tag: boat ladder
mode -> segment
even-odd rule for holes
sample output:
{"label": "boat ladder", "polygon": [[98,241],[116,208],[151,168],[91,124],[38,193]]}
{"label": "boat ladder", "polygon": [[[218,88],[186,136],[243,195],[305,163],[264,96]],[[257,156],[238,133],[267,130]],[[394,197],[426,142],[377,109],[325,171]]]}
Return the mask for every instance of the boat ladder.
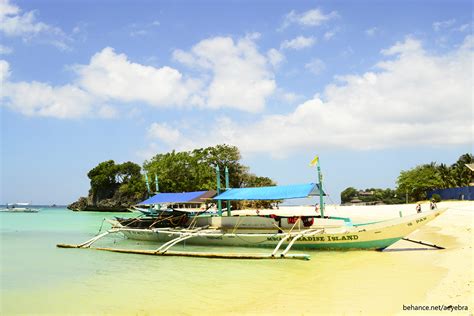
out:
{"label": "boat ladder", "polygon": [[293,237],[291,241],[285,249],[280,255],[281,257],[285,257],[286,255],[297,240],[304,236],[312,236],[320,233],[324,231],[323,229],[309,229],[297,234],[291,234],[289,233],[281,239],[270,256],[275,257],[276,254],[284,242],[290,238]]}

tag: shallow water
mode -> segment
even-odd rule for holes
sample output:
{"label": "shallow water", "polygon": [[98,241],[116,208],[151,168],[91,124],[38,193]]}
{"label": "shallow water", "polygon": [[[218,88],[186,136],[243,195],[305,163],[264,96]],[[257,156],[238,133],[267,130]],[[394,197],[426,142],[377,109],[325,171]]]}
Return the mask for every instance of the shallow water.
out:
{"label": "shallow water", "polygon": [[[39,213],[27,214],[0,213],[0,315],[29,314],[90,314],[165,315],[280,314],[295,315],[336,314],[390,314],[402,311],[402,304],[413,304],[422,299],[430,288],[446,273],[443,269],[430,265],[430,257],[421,252],[329,251],[311,252],[311,261],[287,260],[237,260],[146,256],[105,252],[83,249],[62,249],[54,247],[58,243],[77,243],[87,240],[97,234],[104,218],[125,214],[74,212],[64,209],[44,208]],[[99,245],[153,249],[156,245],[124,239],[118,235],[101,241]],[[269,249],[237,249],[241,251],[269,252]],[[233,251],[217,247],[215,251]]]}

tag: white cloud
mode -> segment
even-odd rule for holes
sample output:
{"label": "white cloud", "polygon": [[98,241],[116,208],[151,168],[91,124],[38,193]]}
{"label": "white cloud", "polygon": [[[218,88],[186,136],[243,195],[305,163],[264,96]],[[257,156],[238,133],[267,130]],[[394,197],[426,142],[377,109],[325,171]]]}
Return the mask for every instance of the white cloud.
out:
{"label": "white cloud", "polygon": [[173,128],[169,126],[165,123],[156,123],[156,122],[151,124],[151,125],[148,129],[148,136],[151,138],[160,140],[165,143],[169,145],[172,145],[176,143],[180,140],[181,136],[181,134],[178,130]]}
{"label": "white cloud", "polygon": [[199,87],[199,82],[189,79],[185,79],[181,73],[175,69],[166,66],[159,68],[134,63],[129,60],[125,54],[117,54],[112,48],[108,47],[94,55],[91,59],[89,64],[85,65],[76,66],[75,69],[78,75],[78,85],[97,97],[107,100],[117,100],[123,102],[129,102],[138,101],[145,102],[153,106],[165,106],[182,105],[189,101],[191,94],[195,92]]}
{"label": "white cloud", "polygon": [[318,26],[334,18],[338,17],[337,11],[333,11],[325,15],[320,9],[313,9],[298,14],[293,10],[286,15],[283,22],[281,29],[283,29],[293,24],[297,24],[301,26]]}
{"label": "white cloud", "polygon": [[321,59],[315,58],[305,65],[306,70],[307,69],[314,74],[318,75],[319,74],[325,69],[325,64]]}
{"label": "white cloud", "polygon": [[118,109],[107,102],[117,102],[122,103],[140,101],[153,106],[167,107],[195,103],[195,97],[191,95],[198,89],[199,84],[192,80],[183,78],[182,74],[176,70],[169,67],[156,68],[130,62],[124,54],[116,54],[112,48],[106,48],[93,56],[88,65],[77,65],[72,68],[77,76],[76,80],[72,83],[60,86],[53,86],[49,84],[38,82],[14,82],[9,80],[9,64],[5,61],[0,61],[0,72],[3,81],[1,89],[3,104],[16,111],[29,116],[46,116],[64,119],[87,117],[113,118],[118,116]]}
{"label": "white cloud", "polygon": [[22,14],[20,8],[12,3],[8,0],[0,0],[0,31],[3,32],[6,36],[13,37],[20,37],[24,40],[30,40],[41,35],[42,40],[57,47],[62,50],[69,49],[67,42],[71,40],[66,35],[61,29],[36,20],[36,12],[32,11],[26,12]]}
{"label": "white cloud", "polygon": [[283,49],[293,49],[298,50],[309,47],[313,46],[316,42],[316,39],[313,37],[309,37],[299,36],[295,38],[290,40],[286,40],[282,42],[281,47]]}
{"label": "white cloud", "polygon": [[317,95],[296,107],[294,111],[287,114],[265,115],[259,120],[245,123],[233,121],[226,117],[218,118],[208,129],[181,131],[181,142],[169,146],[178,149],[187,149],[198,146],[226,143],[239,146],[244,153],[269,152],[275,155],[284,155],[298,149],[333,147],[359,149],[386,148],[395,147],[464,144],[472,142],[472,101],[473,81],[471,73],[465,69],[472,69],[473,57],[473,37],[468,36],[459,48],[443,55],[434,55],[424,50],[420,43],[413,38],[409,38],[383,51],[383,60],[376,64],[377,71],[354,75],[338,76],[338,83],[326,86],[323,95]]}
{"label": "white cloud", "polygon": [[8,63],[4,60],[0,65],[0,69],[5,82],[1,92],[3,103],[12,109],[26,115],[50,116],[60,118],[89,117],[97,116],[107,118],[116,117],[119,112],[117,108],[118,104],[138,102],[157,107],[171,107],[175,106],[216,108],[230,107],[250,112],[258,112],[264,108],[266,100],[276,88],[271,66],[276,67],[284,58],[277,50],[270,50],[267,56],[260,54],[253,40],[259,36],[254,33],[235,42],[230,37],[220,37],[204,40],[195,45],[190,52],[174,51],[174,58],[199,70],[202,78],[198,79],[188,78],[176,69],[167,66],[155,67],[132,62],[125,54],[116,53],[113,48],[107,47],[92,56],[88,64],[68,67],[74,71],[76,78],[71,83],[59,86],[38,82],[13,82],[5,77],[10,73]]}
{"label": "white cloud", "polygon": [[337,29],[333,29],[333,30],[328,31],[324,33],[323,37],[325,40],[329,40],[333,38],[336,34],[338,30]]}
{"label": "white cloud", "polygon": [[398,42],[394,45],[391,47],[387,49],[382,49],[381,52],[382,54],[387,56],[398,55],[400,54],[401,56],[410,55],[414,53],[424,52],[423,51],[421,43],[421,42],[410,36],[409,36],[402,42]]}
{"label": "white cloud", "polygon": [[373,28],[370,28],[366,30],[365,29],[365,34],[370,37],[372,37],[376,35],[379,31],[380,30],[376,27],[371,27]]}
{"label": "white cloud", "polygon": [[[9,63],[5,60],[0,60],[0,83],[2,83],[6,81],[10,76],[10,67]],[[2,91],[2,89],[0,89],[0,94]]]}
{"label": "white cloud", "polygon": [[285,56],[280,52],[276,49],[272,48],[267,52],[267,56],[268,60],[272,66],[276,68],[277,67],[285,60]]}
{"label": "white cloud", "polygon": [[456,31],[460,32],[464,32],[470,29],[472,29],[472,23],[467,23],[469,24],[465,24],[458,26],[460,27],[455,28]]}
{"label": "white cloud", "polygon": [[88,94],[79,88],[72,85],[67,85],[55,87],[39,82],[19,82],[17,83],[5,82],[2,88],[2,95],[6,100],[5,105],[27,116],[40,116],[60,118],[75,118],[88,115],[92,109],[92,100]]}
{"label": "white cloud", "polygon": [[156,20],[149,23],[138,22],[130,24],[127,26],[128,32],[131,37],[138,37],[145,36],[151,33],[156,27],[160,26],[160,21]]}
{"label": "white cloud", "polygon": [[275,62],[275,59],[269,60],[259,52],[254,41],[255,36],[248,36],[235,41],[229,37],[216,37],[203,40],[194,46],[189,53],[179,50],[174,51],[173,58],[177,61],[206,73],[211,73],[212,77],[207,89],[201,97],[205,99],[204,106],[214,108],[229,107],[251,112],[261,111],[265,106],[266,98],[270,96],[276,88],[273,74],[269,68],[270,63]]}
{"label": "white cloud", "polygon": [[12,53],[13,51],[14,50],[10,47],[5,46],[0,44],[0,55],[7,55]]}
{"label": "white cloud", "polygon": [[301,100],[304,98],[302,95],[296,93],[290,92],[286,92],[282,90],[281,92],[280,90],[278,95],[280,99],[287,103],[292,104]]}
{"label": "white cloud", "polygon": [[442,29],[449,28],[454,25],[454,23],[457,21],[454,19],[449,19],[451,20],[439,21],[435,22],[432,24],[433,28],[435,31],[439,31]]}

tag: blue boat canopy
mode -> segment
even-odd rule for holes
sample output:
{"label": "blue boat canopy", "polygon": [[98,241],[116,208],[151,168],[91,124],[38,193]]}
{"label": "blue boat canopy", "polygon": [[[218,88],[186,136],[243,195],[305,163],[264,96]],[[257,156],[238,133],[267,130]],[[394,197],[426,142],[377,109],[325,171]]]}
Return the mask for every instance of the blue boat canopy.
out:
{"label": "blue boat canopy", "polygon": [[193,192],[173,193],[159,193],[153,196],[142,202],[138,203],[138,205],[148,205],[168,203],[200,203],[205,202],[206,199],[211,198],[215,195],[215,191],[197,191]]}
{"label": "blue boat canopy", "polygon": [[279,186],[258,187],[246,188],[238,188],[230,189],[219,195],[213,198],[216,200],[279,200],[299,198],[305,198],[311,196],[315,196],[319,195],[319,186],[314,183],[310,183],[306,184],[291,185]]}

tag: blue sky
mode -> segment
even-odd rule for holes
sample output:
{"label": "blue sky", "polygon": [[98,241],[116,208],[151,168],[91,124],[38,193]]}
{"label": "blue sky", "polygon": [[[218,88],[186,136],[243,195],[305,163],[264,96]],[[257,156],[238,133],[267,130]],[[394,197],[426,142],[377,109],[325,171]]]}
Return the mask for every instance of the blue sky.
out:
{"label": "blue sky", "polygon": [[99,162],[109,159],[141,163],[155,154],[173,149],[184,150],[224,143],[236,145],[241,149],[244,163],[256,174],[271,177],[281,184],[315,181],[315,171],[307,166],[316,153],[320,156],[326,186],[333,201],[339,201],[339,193],[346,187],[394,187],[399,172],[430,161],[453,163],[461,154],[473,151],[472,72],[473,52],[471,1],[225,1],[0,1],[0,62],[1,174],[0,203],[26,200],[35,203],[69,203],[87,192],[89,185],[86,173]]}

